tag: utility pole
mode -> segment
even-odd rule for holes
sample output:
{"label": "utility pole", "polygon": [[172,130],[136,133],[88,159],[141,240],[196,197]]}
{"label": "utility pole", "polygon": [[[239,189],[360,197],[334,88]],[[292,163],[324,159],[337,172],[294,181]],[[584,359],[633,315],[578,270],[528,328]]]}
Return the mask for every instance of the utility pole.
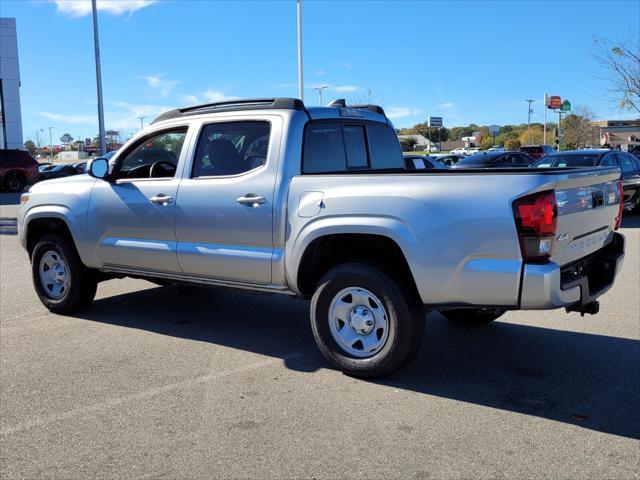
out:
{"label": "utility pole", "polygon": [[304,101],[303,72],[303,65],[302,38],[302,0],[297,0],[297,46],[298,68],[298,95],[301,100]]}
{"label": "utility pole", "polygon": [[94,46],[95,54],[96,74],[97,92],[98,112],[99,134],[99,149],[100,157],[106,153],[104,122],[103,99],[102,91],[101,70],[99,45],[98,24],[96,0],[92,0],[93,27],[94,33]]}
{"label": "utility pole", "polygon": [[328,85],[324,85],[319,87],[314,87],[313,89],[318,91],[319,97],[319,105],[322,106],[323,106],[322,93],[323,90],[329,87]]}
{"label": "utility pole", "polygon": [[558,114],[558,123],[557,136],[558,140],[557,151],[560,151],[560,147],[562,143],[562,140],[560,134],[561,126],[561,122],[562,110],[559,109],[557,112]]}
{"label": "utility pole", "polygon": [[140,120],[140,129],[142,130],[144,127],[143,120],[147,117],[145,116],[138,116],[140,117],[136,117]]}
{"label": "utility pole", "polygon": [[531,104],[535,101],[532,99],[527,99],[526,102],[528,102],[528,144],[530,145],[532,144],[531,137],[530,125],[531,113],[532,113]]}
{"label": "utility pole", "polygon": [[546,140],[547,126],[547,110],[548,94],[544,93],[544,102],[543,106],[544,110],[544,117],[543,136],[543,145],[547,144]]}
{"label": "utility pole", "polygon": [[48,127],[50,138],[50,156],[52,160],[53,158],[53,153],[52,136],[52,131],[53,127]]}

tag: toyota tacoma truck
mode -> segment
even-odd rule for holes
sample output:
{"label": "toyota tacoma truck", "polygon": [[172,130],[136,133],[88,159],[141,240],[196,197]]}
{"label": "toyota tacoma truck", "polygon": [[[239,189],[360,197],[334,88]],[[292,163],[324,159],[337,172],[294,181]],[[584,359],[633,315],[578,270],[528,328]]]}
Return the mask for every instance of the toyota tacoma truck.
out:
{"label": "toyota tacoma truck", "polygon": [[624,237],[617,231],[621,217],[620,171],[616,168],[544,169],[406,169],[395,130],[379,105],[349,105],[340,99],[326,107],[308,108],[296,98],[231,101],[165,111],[108,160],[96,159],[88,167],[89,174],[38,183],[22,196],[18,222],[19,240],[30,256],[34,287],[42,303],[53,313],[68,314],[90,306],[99,281],[127,276],[165,283],[234,287],[310,298],[311,327],[319,349],[334,366],[351,375],[376,378],[397,369],[420,349],[425,326],[425,310],[436,310],[451,321],[475,324],[490,322],[509,310],[562,309],[583,313],[598,313],[597,298],[612,285],[624,257]]}

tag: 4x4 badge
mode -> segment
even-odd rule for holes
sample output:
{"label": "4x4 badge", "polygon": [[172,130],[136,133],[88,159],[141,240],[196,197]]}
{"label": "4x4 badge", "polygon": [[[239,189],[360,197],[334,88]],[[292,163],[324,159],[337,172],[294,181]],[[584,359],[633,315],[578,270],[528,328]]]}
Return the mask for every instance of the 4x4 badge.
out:
{"label": "4x4 badge", "polygon": [[566,233],[559,234],[557,237],[557,241],[559,242],[567,240],[569,235],[565,232]]}

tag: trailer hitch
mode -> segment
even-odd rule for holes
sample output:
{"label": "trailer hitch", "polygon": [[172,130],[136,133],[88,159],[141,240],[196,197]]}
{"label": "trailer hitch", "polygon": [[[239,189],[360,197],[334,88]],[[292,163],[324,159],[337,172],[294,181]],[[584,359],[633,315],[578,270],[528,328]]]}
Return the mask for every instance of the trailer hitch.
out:
{"label": "trailer hitch", "polygon": [[593,301],[584,305],[580,304],[571,305],[565,308],[567,313],[574,312],[579,312],[582,318],[586,314],[594,315],[599,313],[599,301]]}

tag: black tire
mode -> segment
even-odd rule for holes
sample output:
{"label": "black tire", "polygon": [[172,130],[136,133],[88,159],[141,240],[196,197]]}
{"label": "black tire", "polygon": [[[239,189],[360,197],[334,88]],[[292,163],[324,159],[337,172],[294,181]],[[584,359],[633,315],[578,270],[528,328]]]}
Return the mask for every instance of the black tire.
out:
{"label": "black tire", "polygon": [[[74,245],[64,237],[53,234],[46,234],[38,241],[32,253],[32,277],[35,289],[40,300],[47,309],[54,313],[61,314],[68,314],[82,311],[89,307],[95,296],[97,285],[97,277],[92,271],[83,265],[77,253]],[[69,278],[68,288],[63,292],[61,298],[54,298],[40,280],[40,265],[43,255],[52,251],[60,255],[67,267]]]}
{"label": "black tire", "polygon": [[[366,264],[350,263],[334,267],[322,277],[312,298],[310,312],[311,327],[318,347],[327,360],[340,370],[349,375],[365,378],[375,378],[389,374],[413,358],[420,348],[424,334],[426,320],[424,312],[420,306],[412,304],[402,292],[397,283],[379,270]],[[375,295],[380,301],[387,315],[389,333],[384,345],[374,354],[365,358],[355,357],[338,345],[333,336],[329,324],[329,311],[331,303],[335,296],[344,289],[349,287],[363,288]]]}
{"label": "black tire", "polygon": [[27,182],[25,177],[19,173],[11,172],[5,176],[4,183],[4,187],[6,191],[14,193],[18,193],[23,191],[26,186]]}
{"label": "black tire", "polygon": [[452,322],[457,324],[473,326],[484,325],[495,320],[504,314],[506,310],[486,308],[488,309],[456,309],[443,311],[439,312],[446,318]]}

